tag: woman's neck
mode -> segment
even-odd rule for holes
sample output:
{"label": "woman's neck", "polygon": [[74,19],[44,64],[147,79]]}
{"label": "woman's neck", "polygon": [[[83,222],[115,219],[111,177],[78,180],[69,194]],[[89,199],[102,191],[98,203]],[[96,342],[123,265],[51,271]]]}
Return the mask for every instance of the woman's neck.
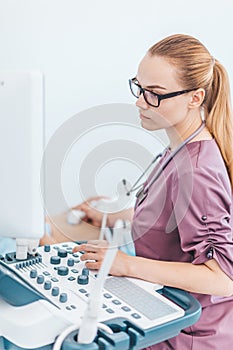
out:
{"label": "woman's neck", "polygon": [[[177,126],[166,129],[166,132],[170,141],[170,149],[173,150],[177,148],[180,144],[182,142],[188,138],[191,135],[200,127],[202,122],[201,117],[202,116],[200,116],[195,118],[189,123],[187,122]],[[189,143],[192,142],[202,140],[211,140],[213,137],[206,126],[198,133],[198,134],[189,141]]]}

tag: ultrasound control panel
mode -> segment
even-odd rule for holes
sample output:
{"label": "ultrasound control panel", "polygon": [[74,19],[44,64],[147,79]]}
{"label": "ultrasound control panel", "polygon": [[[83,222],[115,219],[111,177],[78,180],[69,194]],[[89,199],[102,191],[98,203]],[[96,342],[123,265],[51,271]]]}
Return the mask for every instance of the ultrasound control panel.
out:
{"label": "ultrasound control panel", "polygon": [[[34,256],[28,255],[27,259],[19,261],[15,257],[15,253],[9,253],[4,257],[0,257],[0,306],[1,310],[0,319],[0,336],[14,344],[12,349],[41,349],[48,344],[52,344],[60,333],[68,327],[72,325],[80,324],[87,308],[89,297],[93,292],[98,284],[98,272],[87,269],[81,259],[82,252],[73,253],[73,249],[77,243],[68,242],[51,245],[46,245],[38,248],[38,253]],[[108,324],[113,330],[112,336],[100,331],[90,349],[107,349],[126,350],[130,348],[140,349],[178,334],[182,329],[191,325],[199,319],[201,311],[201,306],[190,294],[183,291],[166,287],[141,280],[132,278],[108,276],[105,281],[104,286],[99,296],[101,300],[98,321]],[[74,342],[75,337],[71,335],[67,344]],[[77,349],[84,349],[83,344],[79,344]],[[66,348],[70,350],[70,345]]]}
{"label": "ultrasound control panel", "polygon": [[[73,253],[73,249],[76,244],[71,242],[54,245],[47,245],[39,247],[37,256],[28,259],[23,261],[15,261],[13,256],[9,254],[6,256],[5,263],[17,276],[28,284],[43,297],[61,310],[63,316],[72,322],[75,322],[83,316],[90,293],[95,287],[95,283],[97,276],[97,272],[88,270],[80,259],[81,253]],[[146,329],[183,316],[184,310],[157,292],[162,286],[155,284],[130,278],[116,277],[109,276],[105,282],[104,288],[100,296],[102,299],[102,306],[99,317],[100,321],[103,321],[113,317],[124,317],[135,323],[142,328]]]}

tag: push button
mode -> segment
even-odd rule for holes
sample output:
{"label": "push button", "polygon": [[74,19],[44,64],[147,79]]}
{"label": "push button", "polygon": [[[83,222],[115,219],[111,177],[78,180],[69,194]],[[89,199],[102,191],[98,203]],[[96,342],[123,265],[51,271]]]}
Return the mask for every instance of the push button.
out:
{"label": "push button", "polygon": [[67,261],[67,265],[70,266],[74,266],[74,259],[73,258],[69,258]]}
{"label": "push button", "polygon": [[50,245],[44,245],[44,251],[46,252],[50,252],[51,248]]}
{"label": "push button", "polygon": [[67,251],[64,249],[59,249],[58,252],[58,256],[63,258],[66,257],[67,257]]}
{"label": "push button", "polygon": [[51,296],[58,296],[59,294],[59,287],[53,287],[52,290],[51,294],[53,295]]}
{"label": "push button", "polygon": [[55,265],[60,264],[61,260],[59,256],[52,256],[50,259],[50,263]]}
{"label": "push button", "polygon": [[79,275],[77,281],[77,283],[81,285],[85,285],[88,284],[89,280],[89,277],[86,275]]}
{"label": "push button", "polygon": [[39,284],[43,284],[44,282],[44,276],[42,275],[38,275],[37,278],[37,283]]}
{"label": "push button", "polygon": [[88,277],[89,273],[89,269],[87,268],[83,268],[82,271],[82,275],[87,275]]}
{"label": "push button", "polygon": [[68,293],[61,293],[59,299],[60,302],[63,303],[67,302],[68,299],[67,294]]}
{"label": "push button", "polygon": [[30,271],[30,278],[36,278],[37,276],[37,271],[38,270],[34,269]]}
{"label": "push button", "polygon": [[50,290],[52,285],[51,282],[52,281],[47,280],[46,282],[45,280],[44,287],[45,290]]}
{"label": "push button", "polygon": [[63,276],[69,275],[68,274],[69,270],[68,267],[64,266],[59,266],[57,270],[58,274],[58,275]]}

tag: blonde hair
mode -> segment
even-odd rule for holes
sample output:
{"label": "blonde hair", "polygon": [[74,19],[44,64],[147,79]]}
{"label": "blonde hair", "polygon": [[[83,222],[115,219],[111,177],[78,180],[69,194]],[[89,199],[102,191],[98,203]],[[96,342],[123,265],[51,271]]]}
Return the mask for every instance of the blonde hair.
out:
{"label": "blonde hair", "polygon": [[230,89],[228,76],[226,71],[219,61],[214,59],[204,45],[198,40],[188,35],[180,34],[174,34],[160,41],[151,47],[148,52],[152,55],[156,55],[161,56],[167,59],[177,66],[178,70],[178,79],[185,89],[191,89],[204,88],[205,92],[205,98],[202,105],[204,109],[207,127],[214,137],[218,145],[227,168],[233,190],[233,115],[231,106]]}

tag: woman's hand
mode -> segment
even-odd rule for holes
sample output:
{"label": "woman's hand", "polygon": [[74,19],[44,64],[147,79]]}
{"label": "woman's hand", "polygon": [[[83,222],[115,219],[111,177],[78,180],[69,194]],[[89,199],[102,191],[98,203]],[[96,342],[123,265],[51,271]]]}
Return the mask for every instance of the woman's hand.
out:
{"label": "woman's hand", "polygon": [[[85,253],[81,255],[80,260],[86,261],[86,267],[90,269],[99,270],[101,266],[106,252],[108,247],[108,242],[104,240],[92,240],[84,244],[79,245],[74,248],[72,252],[79,252],[81,251]],[[130,261],[132,257],[120,251],[118,251],[115,258],[109,273],[116,276],[127,276],[127,272]]]}

